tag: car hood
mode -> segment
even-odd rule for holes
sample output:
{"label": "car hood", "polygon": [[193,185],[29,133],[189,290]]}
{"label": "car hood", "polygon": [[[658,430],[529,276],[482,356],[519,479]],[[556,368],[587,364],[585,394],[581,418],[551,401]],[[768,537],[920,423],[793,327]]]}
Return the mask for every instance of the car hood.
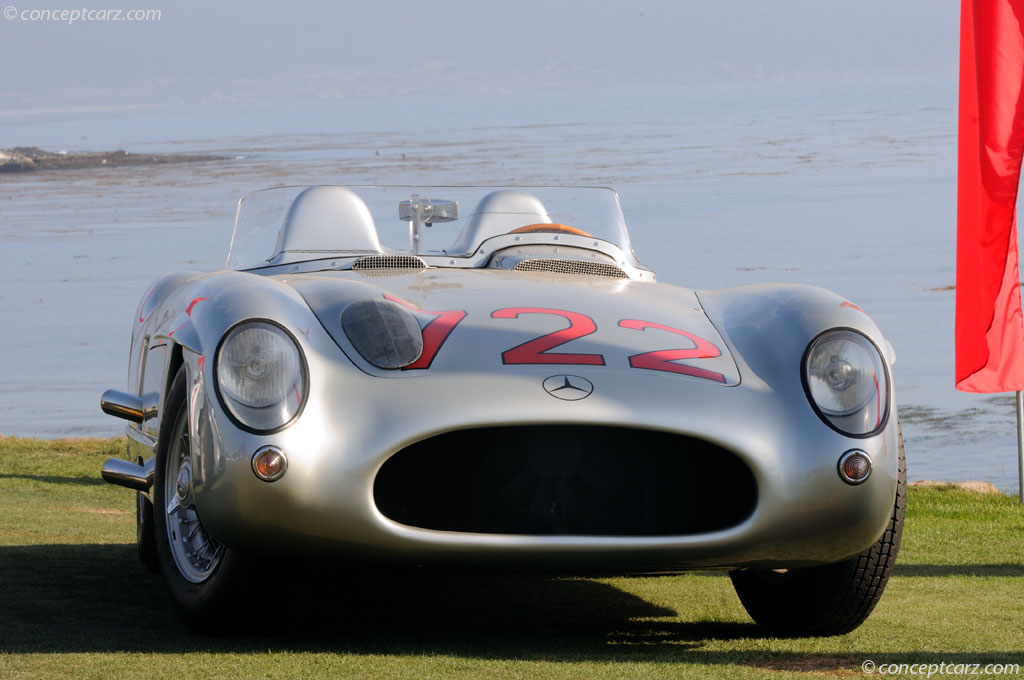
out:
{"label": "car hood", "polygon": [[[429,269],[404,272],[393,270],[343,271],[273,277],[296,290],[351,361],[366,373],[390,377],[410,377],[438,372],[525,371],[571,374],[577,369],[644,372],[723,385],[739,384],[738,369],[721,335],[709,320],[692,290],[664,284],[540,272],[522,272],[487,269]],[[361,356],[340,322],[344,309],[355,301],[388,299],[413,313],[421,328],[424,350],[419,359],[402,371],[376,368]]]}

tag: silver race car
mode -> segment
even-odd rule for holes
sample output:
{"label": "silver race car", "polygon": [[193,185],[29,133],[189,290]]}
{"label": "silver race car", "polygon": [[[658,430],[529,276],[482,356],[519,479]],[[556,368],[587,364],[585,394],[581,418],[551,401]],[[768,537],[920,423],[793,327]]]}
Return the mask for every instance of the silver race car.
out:
{"label": "silver race car", "polygon": [[102,410],[129,421],[126,458],[106,461],[103,479],[138,491],[138,551],[144,564],[163,573],[178,609],[192,624],[229,610],[248,565],[260,556],[328,556],[351,564],[452,565],[576,573],[640,573],[727,568],[744,607],[761,626],[789,634],[837,634],[852,630],[869,615],[885,587],[900,543],[905,503],[904,457],[891,380],[893,350],[873,321],[857,306],[823,289],[792,285],[761,285],[701,292],[660,283],[633,253],[615,191],[596,188],[362,187],[316,186],[259,190],[241,198],[225,270],[166,274],[147,290],[133,318],[127,390],[104,393]]}

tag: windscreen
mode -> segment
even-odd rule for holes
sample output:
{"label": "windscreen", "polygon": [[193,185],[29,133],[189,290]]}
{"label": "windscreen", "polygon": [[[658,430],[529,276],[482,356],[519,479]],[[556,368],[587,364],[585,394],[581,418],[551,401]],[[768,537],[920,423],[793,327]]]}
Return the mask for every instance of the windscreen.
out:
{"label": "windscreen", "polygon": [[[442,187],[420,186],[316,186],[312,187],[283,187],[251,192],[240,200],[226,268],[238,270],[370,253],[407,254],[417,250],[424,256],[468,257],[475,254],[486,239],[516,231],[544,230],[546,224],[564,225],[573,233],[580,233],[618,247],[631,262],[635,261],[617,195],[612,189],[588,187]],[[419,230],[421,236],[418,246],[412,240],[413,224],[399,215],[410,217],[409,205],[426,204],[435,206],[436,223],[423,222]]]}

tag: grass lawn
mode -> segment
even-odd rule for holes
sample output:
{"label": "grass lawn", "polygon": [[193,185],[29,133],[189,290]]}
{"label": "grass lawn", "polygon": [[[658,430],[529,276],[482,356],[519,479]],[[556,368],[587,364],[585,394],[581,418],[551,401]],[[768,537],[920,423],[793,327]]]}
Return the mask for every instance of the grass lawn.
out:
{"label": "grass lawn", "polygon": [[146,573],[134,555],[134,493],[99,480],[100,462],[121,452],[121,441],[65,440],[51,442],[0,438],[0,678],[274,678],[347,676],[464,678],[691,677],[862,677],[861,663],[980,663],[1024,663],[1024,512],[1012,497],[971,493],[944,487],[911,489],[902,551],[892,580],[875,613],[857,631],[843,637],[783,639],[764,637],[745,614],[725,574],[707,573],[645,578],[567,579],[449,574],[368,575],[333,578],[322,573],[310,577],[309,593],[275,618],[261,636],[206,638],[192,634],[179,623],[159,576]]}

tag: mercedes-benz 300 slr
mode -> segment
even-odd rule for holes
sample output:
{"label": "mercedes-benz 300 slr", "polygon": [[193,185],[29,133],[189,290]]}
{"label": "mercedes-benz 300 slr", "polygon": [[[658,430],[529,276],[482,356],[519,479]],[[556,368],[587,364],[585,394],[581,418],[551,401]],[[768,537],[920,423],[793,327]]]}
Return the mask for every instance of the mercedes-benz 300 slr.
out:
{"label": "mercedes-benz 300 slr", "polygon": [[222,271],[169,273],[146,290],[133,317],[127,389],[103,394],[102,409],[127,420],[127,457],[106,462],[103,477],[137,491],[139,554],[145,564],[163,573],[179,611],[192,623],[229,608],[246,563],[258,556],[326,556],[357,564],[452,565],[576,573],[629,573],[728,569],[746,611],[766,628],[800,634],[835,634],[852,630],[872,611],[887,581],[900,543],[905,499],[904,459],[891,378],[893,350],[871,318],[853,303],[817,287],[778,284],[703,291],[659,283],[633,253],[616,193],[610,189],[314,186],[256,191],[241,199],[227,263]]}

